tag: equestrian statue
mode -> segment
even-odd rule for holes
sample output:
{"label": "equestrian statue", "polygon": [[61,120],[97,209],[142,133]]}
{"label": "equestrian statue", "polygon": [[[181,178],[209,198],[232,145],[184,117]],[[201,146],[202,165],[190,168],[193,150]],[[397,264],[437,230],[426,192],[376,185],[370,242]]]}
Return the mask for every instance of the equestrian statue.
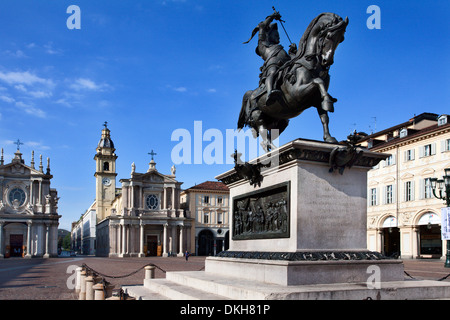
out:
{"label": "equestrian statue", "polygon": [[343,19],[334,13],[322,13],[311,22],[300,40],[298,47],[293,42],[287,53],[280,42],[277,23],[272,23],[275,19],[283,26],[280,13],[274,9],[274,13],[257,25],[247,43],[258,33],[258,45],[255,51],[264,61],[260,75],[259,88],[247,91],[244,95],[238,122],[238,129],[240,130],[247,126],[251,127],[255,138],[261,136],[263,149],[267,152],[274,148],[271,130],[278,130],[278,134],[282,133],[288,125],[290,119],[299,115],[309,107],[317,108],[323,127],[324,141],[334,143],[338,141],[330,135],[328,124],[329,122],[328,112],[334,112],[334,104],[337,100],[327,92],[330,80],[329,69],[334,61],[334,54],[337,47],[344,39],[344,35],[348,22],[348,18]]}

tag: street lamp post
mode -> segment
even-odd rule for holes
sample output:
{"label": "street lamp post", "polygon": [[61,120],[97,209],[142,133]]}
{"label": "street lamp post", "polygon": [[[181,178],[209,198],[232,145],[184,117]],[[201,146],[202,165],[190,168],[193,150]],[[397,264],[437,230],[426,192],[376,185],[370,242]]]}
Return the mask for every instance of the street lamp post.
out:
{"label": "street lamp post", "polygon": [[[433,194],[437,199],[445,200],[446,204],[446,207],[450,207],[450,168],[444,169],[445,174],[442,179],[431,178],[431,185]],[[447,240],[447,248],[445,266],[446,268],[450,268],[450,240]],[[439,195],[436,194],[436,186],[439,191]]]}

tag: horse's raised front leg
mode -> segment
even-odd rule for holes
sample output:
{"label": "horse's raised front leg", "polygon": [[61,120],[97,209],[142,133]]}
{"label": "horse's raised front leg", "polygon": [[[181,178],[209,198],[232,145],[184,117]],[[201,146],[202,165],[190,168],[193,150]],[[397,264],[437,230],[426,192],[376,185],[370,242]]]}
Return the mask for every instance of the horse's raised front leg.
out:
{"label": "horse's raised front leg", "polygon": [[324,83],[323,79],[319,78],[314,78],[312,82],[315,83],[318,87],[320,91],[322,98],[322,109],[325,111],[334,112],[334,103],[337,102],[337,99],[332,98],[328,93]]}
{"label": "horse's raised front leg", "polygon": [[323,136],[324,141],[332,143],[336,143],[338,142],[335,138],[330,135],[329,128],[328,123],[329,125],[329,119],[327,111],[322,110],[321,108],[317,108],[323,127],[324,137]]}

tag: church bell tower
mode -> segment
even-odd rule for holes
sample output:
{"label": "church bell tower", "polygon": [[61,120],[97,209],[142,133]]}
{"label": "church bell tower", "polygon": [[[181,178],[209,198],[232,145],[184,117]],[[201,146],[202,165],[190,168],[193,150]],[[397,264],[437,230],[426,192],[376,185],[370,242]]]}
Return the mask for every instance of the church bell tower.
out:
{"label": "church bell tower", "polygon": [[102,131],[101,138],[98,144],[94,158],[96,162],[96,171],[94,175],[96,179],[96,195],[97,217],[97,222],[101,221],[111,214],[112,203],[115,198],[116,180],[117,173],[116,172],[116,161],[117,157],[115,152],[114,144],[110,136],[110,131],[107,126],[107,122],[104,122],[104,128]]}

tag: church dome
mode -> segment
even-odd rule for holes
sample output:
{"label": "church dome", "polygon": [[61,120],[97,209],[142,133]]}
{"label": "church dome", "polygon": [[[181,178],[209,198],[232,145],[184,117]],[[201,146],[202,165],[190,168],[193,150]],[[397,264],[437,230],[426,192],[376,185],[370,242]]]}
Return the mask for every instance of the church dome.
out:
{"label": "church dome", "polygon": [[114,148],[114,144],[112,140],[109,136],[106,136],[101,138],[98,144],[98,147],[103,148]]}
{"label": "church dome", "polygon": [[98,144],[98,148],[114,148],[114,144],[110,136],[110,131],[107,127],[107,123],[106,121],[104,125],[105,127],[102,131],[101,139],[100,140]]}

